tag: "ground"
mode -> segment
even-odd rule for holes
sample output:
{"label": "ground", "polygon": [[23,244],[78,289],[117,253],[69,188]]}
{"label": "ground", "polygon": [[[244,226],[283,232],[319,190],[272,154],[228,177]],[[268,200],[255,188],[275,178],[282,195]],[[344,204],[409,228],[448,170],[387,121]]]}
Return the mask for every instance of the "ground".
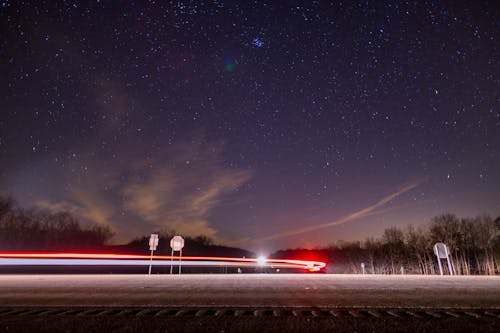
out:
{"label": "ground", "polygon": [[146,329],[151,332],[180,332],[225,331],[252,332],[257,330],[272,332],[314,332],[333,331],[337,332],[436,331],[475,331],[494,332],[500,324],[500,277],[394,276],[307,274],[257,274],[223,275],[202,275],[0,275],[0,330],[4,332],[30,330],[51,332],[58,331],[131,332]]}

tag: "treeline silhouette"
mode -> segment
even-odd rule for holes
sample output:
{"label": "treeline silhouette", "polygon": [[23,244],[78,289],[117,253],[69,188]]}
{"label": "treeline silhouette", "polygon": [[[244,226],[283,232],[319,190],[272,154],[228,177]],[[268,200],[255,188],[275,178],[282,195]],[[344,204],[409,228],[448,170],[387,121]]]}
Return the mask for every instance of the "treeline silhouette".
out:
{"label": "treeline silhouette", "polygon": [[[394,227],[386,229],[380,238],[369,238],[363,241],[339,242],[328,247],[317,249],[293,249],[277,251],[270,257],[321,260],[329,263],[328,272],[339,273],[358,273],[375,274],[438,274],[437,259],[433,252],[433,245],[438,242],[444,242],[450,248],[453,267],[456,274],[464,275],[479,274],[493,275],[500,273],[500,218],[494,219],[487,215],[470,218],[459,218],[451,213],[433,217],[428,225],[416,227],[410,226],[403,228]],[[142,236],[122,245],[107,245],[114,233],[108,226],[96,224],[85,228],[81,227],[77,219],[68,212],[49,213],[41,210],[20,208],[11,198],[0,195],[0,251],[107,251],[117,253],[133,253],[142,254],[149,253],[148,246],[149,235]],[[193,256],[213,256],[254,257],[255,253],[242,249],[218,245],[205,236],[185,237],[186,245],[182,255]],[[170,255],[170,240],[176,232],[169,230],[159,230],[160,241],[156,254]]]}
{"label": "treeline silhouette", "polygon": [[369,238],[364,241],[340,242],[325,248],[311,250],[307,249],[295,249],[279,251],[273,254],[274,257],[321,259],[329,262],[328,272],[341,273],[363,273],[362,264],[366,274],[439,274],[437,259],[433,251],[433,245],[438,242],[446,243],[450,249],[453,268],[456,274],[463,275],[481,274],[490,275],[498,274],[500,270],[500,218],[493,220],[490,216],[484,215],[473,218],[459,218],[451,213],[433,217],[428,225],[417,227],[409,226],[405,228],[394,227],[386,229],[380,238]]}
{"label": "treeline silhouette", "polygon": [[[109,226],[96,224],[86,228],[81,227],[78,220],[71,214],[67,212],[48,213],[37,209],[25,209],[17,205],[14,200],[8,197],[0,196],[0,251],[99,251],[133,254],[149,254],[149,235],[137,238],[126,244],[120,245],[108,245],[107,242],[112,238],[113,233]],[[208,238],[204,236],[190,237],[184,237],[187,245],[182,255],[195,256],[220,256],[251,257],[255,255],[251,252],[243,249],[229,247],[215,244]],[[159,230],[160,241],[156,253],[170,256],[170,240],[176,233],[170,230]]]}
{"label": "treeline silhouette", "polygon": [[0,251],[46,251],[97,250],[103,248],[107,242],[112,238],[113,233],[109,227],[104,225],[95,224],[87,228],[82,228],[76,218],[67,212],[48,213],[44,211],[35,209],[25,209],[17,205],[11,198],[0,196]]}
{"label": "treeline silhouette", "polygon": [[[221,257],[225,256],[232,257],[254,257],[255,253],[243,249],[214,244],[212,240],[205,236],[201,235],[195,237],[183,236],[186,245],[183,249],[182,256],[216,256]],[[149,253],[149,235],[136,238],[127,244],[110,246],[108,247],[114,250],[114,252],[119,253],[123,252],[130,253]],[[163,255],[171,255],[170,239],[178,233],[173,230],[164,229],[166,230],[155,231],[159,236],[159,243],[155,253]],[[179,256],[179,251],[174,254]]]}

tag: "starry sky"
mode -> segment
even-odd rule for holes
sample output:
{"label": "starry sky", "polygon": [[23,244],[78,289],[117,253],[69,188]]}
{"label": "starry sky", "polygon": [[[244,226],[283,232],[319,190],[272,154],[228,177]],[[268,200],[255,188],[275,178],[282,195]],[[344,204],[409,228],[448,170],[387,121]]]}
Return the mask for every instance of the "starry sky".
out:
{"label": "starry sky", "polygon": [[353,240],[380,235],[386,227],[427,224],[433,216],[449,212],[465,217],[481,214],[500,215],[499,7],[492,1],[388,1],[75,1],[0,1],[0,192],[16,199],[20,205],[52,211],[68,210],[85,224],[100,223],[113,227],[115,244],[161,229],[175,230],[184,235],[206,235],[221,243],[265,251],[302,246],[324,246],[339,240]]}

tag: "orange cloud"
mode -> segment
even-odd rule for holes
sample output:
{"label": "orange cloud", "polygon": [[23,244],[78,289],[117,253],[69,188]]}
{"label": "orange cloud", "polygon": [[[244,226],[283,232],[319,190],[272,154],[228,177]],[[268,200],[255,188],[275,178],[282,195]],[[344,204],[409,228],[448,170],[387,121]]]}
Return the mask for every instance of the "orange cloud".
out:
{"label": "orange cloud", "polygon": [[90,166],[104,165],[104,167],[89,167],[87,172],[76,176],[69,173],[67,183],[71,183],[67,199],[60,201],[39,200],[37,206],[54,212],[63,210],[72,213],[83,221],[110,224],[116,233],[115,241],[123,241],[161,229],[174,230],[182,235],[191,236],[205,235],[219,242],[225,242],[210,220],[210,214],[225,200],[227,195],[249,180],[252,174],[249,170],[225,168],[219,161],[220,147],[214,144],[200,143],[205,140],[180,141],[179,143],[164,148],[165,158],[145,162],[143,158],[124,153],[120,155],[121,159],[117,161],[108,156],[104,157],[81,153],[79,163],[84,163]]}
{"label": "orange cloud", "polygon": [[215,228],[210,225],[208,218],[213,209],[220,204],[224,196],[237,188],[249,179],[250,172],[242,170],[228,170],[211,161],[205,159],[198,167],[195,161],[187,167],[162,167],[156,170],[146,179],[136,179],[124,186],[122,191],[124,199],[124,207],[127,211],[140,217],[158,228],[166,228],[174,230],[182,234],[191,236],[204,235],[220,241]]}

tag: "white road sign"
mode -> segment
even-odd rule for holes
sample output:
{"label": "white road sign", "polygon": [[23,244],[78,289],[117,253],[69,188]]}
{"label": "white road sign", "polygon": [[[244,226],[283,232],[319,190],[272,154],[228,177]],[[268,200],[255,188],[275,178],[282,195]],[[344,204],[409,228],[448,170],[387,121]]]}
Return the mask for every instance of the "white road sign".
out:
{"label": "white road sign", "polygon": [[435,255],[440,259],[447,259],[450,253],[448,248],[446,244],[442,243],[436,243],[433,248]]}
{"label": "white road sign", "polygon": [[159,238],[158,234],[151,234],[149,242],[150,250],[152,251],[156,250],[157,247],[159,242]]}
{"label": "white road sign", "polygon": [[443,268],[442,266],[441,259],[446,259],[447,261],[449,274],[454,276],[454,270],[452,261],[450,257],[450,251],[447,245],[443,243],[439,242],[434,245],[433,249],[438,261],[439,271],[440,271],[440,275],[443,275]]}
{"label": "white road sign", "polygon": [[172,238],[170,242],[170,245],[173,251],[181,251],[184,246],[184,239],[180,236],[177,235]]}

